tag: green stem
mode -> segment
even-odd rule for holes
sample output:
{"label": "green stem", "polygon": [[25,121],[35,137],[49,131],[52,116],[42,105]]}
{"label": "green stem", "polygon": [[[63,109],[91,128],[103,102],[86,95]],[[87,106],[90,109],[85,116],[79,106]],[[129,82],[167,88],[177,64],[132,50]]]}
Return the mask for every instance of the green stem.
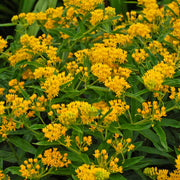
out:
{"label": "green stem", "polygon": [[3,23],[5,24],[0,24],[0,27],[5,27],[16,26],[16,24],[12,23]]}
{"label": "green stem", "polygon": [[166,110],[166,112],[168,112],[177,108],[178,108],[176,105]]}
{"label": "green stem", "polygon": [[37,115],[43,124],[46,125],[40,114],[40,113],[39,111]]}

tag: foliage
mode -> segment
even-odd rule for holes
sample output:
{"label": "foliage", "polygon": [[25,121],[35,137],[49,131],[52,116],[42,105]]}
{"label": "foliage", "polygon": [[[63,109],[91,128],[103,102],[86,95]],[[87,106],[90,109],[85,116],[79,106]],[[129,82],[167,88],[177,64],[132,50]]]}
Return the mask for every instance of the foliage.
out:
{"label": "foliage", "polygon": [[[44,179],[56,177],[66,177],[66,179],[97,180],[135,179],[136,178],[147,179],[147,175],[154,179],[162,177],[159,169],[150,166],[156,166],[160,169],[168,166],[166,178],[179,178],[179,131],[180,125],[178,117],[180,108],[179,51],[180,1],[174,1],[160,8],[155,1],[138,0],[138,5],[144,9],[138,13],[135,11],[127,12],[125,18],[122,14],[117,15],[114,8],[104,6],[104,0],[64,0],[64,7],[49,8],[45,2],[42,11],[37,8],[35,12],[21,13],[12,17],[12,21],[17,27],[17,34],[13,41],[9,42],[9,36],[5,40],[0,36],[0,58],[3,59],[0,70],[0,141],[1,145],[0,156],[1,161],[0,179]],[[172,173],[175,162],[176,169],[173,174],[168,175],[168,170]]]}

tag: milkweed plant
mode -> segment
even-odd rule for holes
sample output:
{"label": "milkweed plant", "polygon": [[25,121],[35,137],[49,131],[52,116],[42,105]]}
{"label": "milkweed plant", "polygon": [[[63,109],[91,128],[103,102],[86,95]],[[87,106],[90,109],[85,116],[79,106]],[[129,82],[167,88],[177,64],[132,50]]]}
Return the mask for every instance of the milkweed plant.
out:
{"label": "milkweed plant", "polygon": [[[9,179],[46,179],[103,180],[124,180],[139,179],[176,180],[180,179],[180,111],[180,23],[180,0],[174,0],[160,8],[155,0],[138,0],[137,4],[142,10],[126,12],[126,16],[116,13],[115,8],[105,7],[103,0],[64,0],[64,6],[49,8],[42,12],[35,12],[21,13],[12,17],[12,23],[18,27],[19,38],[13,39],[8,36],[5,40],[0,36],[0,56],[1,60],[0,71],[0,162],[0,179],[4,180]],[[38,34],[34,34],[28,30],[33,28],[38,28]]]}

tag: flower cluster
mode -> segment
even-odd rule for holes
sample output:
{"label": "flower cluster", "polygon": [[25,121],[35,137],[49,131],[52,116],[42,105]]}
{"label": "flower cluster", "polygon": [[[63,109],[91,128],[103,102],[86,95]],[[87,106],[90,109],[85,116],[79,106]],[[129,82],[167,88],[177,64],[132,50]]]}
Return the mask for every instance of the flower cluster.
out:
{"label": "flower cluster", "polygon": [[29,159],[24,161],[24,164],[20,165],[20,169],[19,171],[23,177],[27,178],[25,179],[30,178],[30,179],[33,178],[39,178],[41,173],[43,172],[43,168],[41,167],[38,159],[36,157],[35,159],[29,158]]}
{"label": "flower cluster", "polygon": [[111,156],[110,160],[108,161],[109,156],[106,150],[107,149],[103,149],[102,148],[101,153],[98,149],[96,150],[95,151],[94,157],[96,158],[98,163],[100,167],[102,167],[106,169],[111,173],[123,173],[123,168],[122,166],[118,166],[119,158]]}
{"label": "flower cluster", "polygon": [[89,147],[92,143],[92,136],[84,136],[82,140],[81,141],[78,135],[77,137],[76,135],[75,140],[77,146],[80,150],[81,151],[87,151],[88,149],[88,145]]}
{"label": "flower cluster", "polygon": [[53,123],[55,124],[50,124],[46,126],[46,127],[42,129],[43,134],[44,132],[44,137],[48,138],[48,141],[56,141],[60,139],[62,137],[60,136],[65,136],[67,130],[68,129],[60,124],[57,124]]}
{"label": "flower cluster", "polygon": [[131,140],[130,138],[126,139],[120,138],[122,139],[119,139],[119,135],[116,133],[114,136],[114,140],[110,139],[107,140],[107,143],[111,145],[115,150],[116,152],[116,154],[122,154],[128,151],[130,151],[134,149],[135,147],[132,143],[131,145]]}
{"label": "flower cluster", "polygon": [[148,53],[146,53],[144,49],[135,49],[135,53],[132,54],[132,56],[137,63],[139,64],[143,63],[145,59],[149,56]]}
{"label": "flower cluster", "polygon": [[5,47],[6,49],[7,45],[7,41],[5,40],[0,36],[0,42],[1,46],[0,49],[0,53],[2,53]]}
{"label": "flower cluster", "polygon": [[104,168],[93,166],[95,165],[82,164],[84,165],[79,166],[75,171],[77,174],[77,178],[78,176],[79,180],[105,180],[109,179],[109,177],[110,173],[106,170]]}
{"label": "flower cluster", "polygon": [[176,165],[175,164],[176,169],[172,172],[170,172],[166,169],[159,169],[156,167],[151,167],[151,168],[149,167],[145,168],[143,173],[148,176],[152,179],[163,180],[178,180],[180,177],[180,155],[177,155],[177,159],[175,159]]}
{"label": "flower cluster", "polygon": [[75,101],[65,105],[67,106],[61,105],[60,109],[57,109],[58,119],[60,122],[61,123],[66,126],[78,123],[84,124],[88,124],[93,123],[97,115],[97,109],[93,106],[86,102],[76,101]]}
{"label": "flower cluster", "polygon": [[142,103],[143,108],[141,111],[140,107],[138,110],[137,108],[137,111],[144,119],[152,120],[151,121],[155,120],[157,121],[161,121],[161,118],[164,116],[166,116],[166,108],[164,106],[160,107],[159,106],[157,101],[153,101],[153,103],[149,102],[145,103],[147,102]]}
{"label": "flower cluster", "polygon": [[48,166],[57,168],[60,167],[68,167],[69,164],[71,164],[71,161],[67,159],[68,154],[66,152],[63,156],[57,149],[58,148],[52,148],[54,149],[49,149],[45,150],[45,151],[42,157],[41,156],[41,160],[43,164],[44,165],[48,165]]}
{"label": "flower cluster", "polygon": [[70,74],[69,74],[66,76],[65,72],[62,72],[55,75],[54,74],[46,78],[45,83],[44,81],[41,85],[41,88],[44,89],[47,95],[48,99],[53,99],[56,95],[57,97],[60,90],[60,86],[61,86],[73,80],[74,77]]}

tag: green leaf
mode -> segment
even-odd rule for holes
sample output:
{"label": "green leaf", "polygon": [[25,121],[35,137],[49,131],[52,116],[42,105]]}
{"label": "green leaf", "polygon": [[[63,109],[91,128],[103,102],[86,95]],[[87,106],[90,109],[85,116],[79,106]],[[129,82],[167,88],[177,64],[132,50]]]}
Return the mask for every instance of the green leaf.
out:
{"label": "green leaf", "polygon": [[83,132],[80,127],[76,126],[73,126],[72,124],[71,128],[77,132],[81,134],[83,134]]}
{"label": "green leaf", "polygon": [[126,97],[132,98],[140,102],[141,103],[143,103],[145,100],[141,97],[131,93],[127,92],[125,94]]}
{"label": "green leaf", "polygon": [[5,161],[12,162],[10,163],[15,163],[17,160],[15,157],[14,153],[2,150],[0,150],[0,157]]}
{"label": "green leaf", "polygon": [[94,89],[92,90],[96,91],[109,92],[110,90],[108,88],[104,87],[97,86],[87,85],[87,89]]}
{"label": "green leaf", "polygon": [[137,131],[147,129],[149,129],[152,125],[152,124],[148,122],[144,122],[146,123],[136,125],[134,124],[122,124],[120,128],[122,129],[126,129],[130,130],[134,131],[132,130]]}
{"label": "green leaf", "polygon": [[163,129],[159,126],[154,126],[153,128],[157,135],[159,136],[160,140],[160,141],[162,145],[165,149],[167,151],[168,151],[168,147],[166,137],[166,135]]}
{"label": "green leaf", "polygon": [[141,134],[152,142],[153,144],[158,150],[163,151],[164,150],[160,145],[160,141],[158,135],[157,135],[150,129],[145,129],[147,130],[142,130],[138,132]]}
{"label": "green leaf", "polygon": [[110,180],[127,180],[125,177],[120,174],[111,174],[110,176]]}
{"label": "green leaf", "polygon": [[123,163],[123,168],[127,170],[128,169],[130,169],[135,168],[137,163],[144,159],[144,156],[137,156],[139,157],[135,157],[128,159],[126,159],[124,165]]}
{"label": "green leaf", "polygon": [[179,89],[180,85],[180,79],[168,79],[170,80],[165,80],[163,83],[163,84],[171,86],[178,87]]}
{"label": "green leaf", "polygon": [[72,175],[74,173],[74,169],[72,168],[68,168],[70,167],[66,168],[63,168],[54,170],[50,172],[50,174],[57,175],[63,176],[61,175],[67,176]]}
{"label": "green leaf", "polygon": [[136,149],[136,150],[141,152],[145,152],[149,154],[154,154],[166,157],[167,158],[173,159],[173,156],[172,156],[166,152],[163,152],[155,148],[146,146],[142,146]]}
{"label": "green leaf", "polygon": [[32,124],[34,125],[30,126],[30,129],[36,130],[38,129],[42,129],[47,126],[43,124]]}
{"label": "green leaf", "polygon": [[180,128],[180,121],[179,121],[172,119],[168,119],[164,118],[160,121],[162,122],[158,122],[159,126],[171,127],[176,128]]}
{"label": "green leaf", "polygon": [[9,173],[14,174],[21,176],[21,175],[20,171],[19,173],[20,167],[14,166],[12,166],[7,168],[3,171],[6,173],[7,173],[11,172]]}
{"label": "green leaf", "polygon": [[17,136],[12,136],[14,137],[10,137],[8,140],[17,147],[21,149],[26,152],[28,152],[32,154],[35,154],[36,152],[36,148],[30,144],[30,143],[23,139]]}
{"label": "green leaf", "polygon": [[59,145],[59,143],[57,142],[53,142],[47,141],[43,140],[45,141],[40,141],[36,143],[32,143],[35,145],[44,146],[48,146],[51,145],[49,146],[55,145]]}
{"label": "green leaf", "polygon": [[26,91],[19,86],[19,88],[23,96],[26,100],[28,100],[30,96],[29,95]]}

